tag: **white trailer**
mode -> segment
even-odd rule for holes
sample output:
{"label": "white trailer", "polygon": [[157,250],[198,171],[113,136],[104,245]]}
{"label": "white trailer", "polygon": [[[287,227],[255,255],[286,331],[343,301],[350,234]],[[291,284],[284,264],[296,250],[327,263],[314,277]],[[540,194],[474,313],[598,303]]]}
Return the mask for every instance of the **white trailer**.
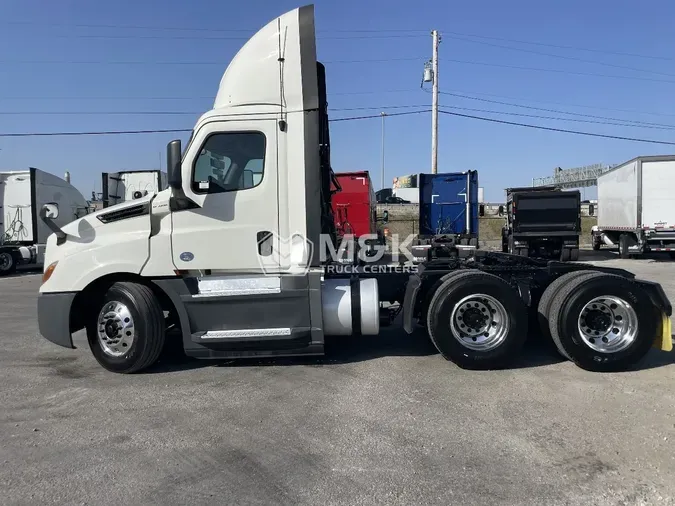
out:
{"label": "white trailer", "polygon": [[645,156],[636,158],[614,168],[598,177],[598,223],[592,230],[592,243],[595,250],[600,249],[602,245],[618,246],[621,258],[625,258],[651,251],[665,251],[675,258],[675,154],[665,156]]}
{"label": "white trailer", "polygon": [[102,175],[102,195],[103,207],[114,205],[127,201],[137,199],[150,194],[155,194],[167,188],[167,173],[159,170],[148,170],[146,171],[122,171],[109,173],[105,171]]}
{"label": "white trailer", "polygon": [[64,226],[87,213],[87,204],[81,193],[67,181],[54,175],[35,168],[31,168],[27,170],[0,172],[0,272],[0,276],[14,272],[17,266],[23,264],[43,264],[46,239],[52,232],[44,222],[38,219],[41,207],[49,205],[54,217],[54,210],[59,215],[53,220],[57,225]]}

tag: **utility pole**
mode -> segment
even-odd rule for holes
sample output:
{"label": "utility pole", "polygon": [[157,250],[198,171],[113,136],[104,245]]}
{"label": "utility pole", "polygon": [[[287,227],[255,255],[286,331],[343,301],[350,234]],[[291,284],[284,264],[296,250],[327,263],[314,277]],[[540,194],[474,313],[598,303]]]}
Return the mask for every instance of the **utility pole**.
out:
{"label": "utility pole", "polygon": [[385,119],[386,115],[385,111],[380,113],[382,119],[381,134],[381,189],[385,189]]}
{"label": "utility pole", "polygon": [[437,167],[438,129],[438,98],[439,94],[438,73],[438,49],[440,40],[439,35],[437,30],[433,30],[432,33],[433,48],[432,53],[432,76],[433,80],[432,93],[432,155],[431,170],[432,174],[437,174]]}

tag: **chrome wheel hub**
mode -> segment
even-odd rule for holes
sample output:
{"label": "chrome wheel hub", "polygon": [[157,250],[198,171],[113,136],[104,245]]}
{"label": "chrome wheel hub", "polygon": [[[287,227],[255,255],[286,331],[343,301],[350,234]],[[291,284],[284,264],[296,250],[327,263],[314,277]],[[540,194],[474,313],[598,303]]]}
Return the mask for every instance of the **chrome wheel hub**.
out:
{"label": "chrome wheel hub", "polygon": [[578,320],[578,329],[584,343],[595,351],[603,353],[615,353],[623,350],[630,346],[635,340],[638,332],[638,320],[636,312],[628,302],[616,296],[601,296],[593,299],[582,308]]}
{"label": "chrome wheel hub", "polygon": [[105,304],[99,314],[98,319],[97,333],[99,342],[104,353],[113,357],[122,357],[131,349],[135,336],[134,322],[131,314],[127,306],[117,301],[113,301]]}
{"label": "chrome wheel hub", "polygon": [[510,323],[508,313],[502,304],[492,296],[484,294],[473,294],[460,300],[455,306],[450,317],[450,329],[453,336],[465,347],[477,351],[486,351],[496,348],[505,340],[508,333]]}

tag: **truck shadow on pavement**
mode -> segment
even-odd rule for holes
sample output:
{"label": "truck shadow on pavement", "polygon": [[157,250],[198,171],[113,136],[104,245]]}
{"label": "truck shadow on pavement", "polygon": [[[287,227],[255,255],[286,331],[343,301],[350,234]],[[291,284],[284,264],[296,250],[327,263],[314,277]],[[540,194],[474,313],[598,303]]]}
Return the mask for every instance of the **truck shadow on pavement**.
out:
{"label": "truck shadow on pavement", "polygon": [[[378,336],[365,336],[329,337],[326,342],[325,355],[321,356],[278,357],[258,359],[254,358],[213,360],[205,360],[188,358],[178,350],[174,350],[171,354],[164,357],[154,366],[146,374],[161,374],[210,367],[311,366],[318,367],[363,362],[389,357],[435,357],[440,361],[445,362],[422,328],[410,335],[399,329],[383,329]],[[511,370],[541,367],[560,363],[564,361],[548,343],[534,336],[528,340],[520,355],[507,369]],[[459,368],[448,363],[449,367]]]}

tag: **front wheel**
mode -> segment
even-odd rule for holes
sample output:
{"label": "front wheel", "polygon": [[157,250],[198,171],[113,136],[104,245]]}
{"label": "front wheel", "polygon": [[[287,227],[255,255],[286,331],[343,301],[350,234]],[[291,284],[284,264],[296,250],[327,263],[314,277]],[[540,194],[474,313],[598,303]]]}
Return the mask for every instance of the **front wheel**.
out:
{"label": "front wheel", "polygon": [[89,345],[96,360],[107,370],[119,373],[134,373],[149,367],[156,362],[163,348],[165,340],[165,324],[163,311],[157,299],[150,288],[141,284],[129,282],[117,282],[109,288],[97,306],[98,311],[90,320],[87,330]]}

